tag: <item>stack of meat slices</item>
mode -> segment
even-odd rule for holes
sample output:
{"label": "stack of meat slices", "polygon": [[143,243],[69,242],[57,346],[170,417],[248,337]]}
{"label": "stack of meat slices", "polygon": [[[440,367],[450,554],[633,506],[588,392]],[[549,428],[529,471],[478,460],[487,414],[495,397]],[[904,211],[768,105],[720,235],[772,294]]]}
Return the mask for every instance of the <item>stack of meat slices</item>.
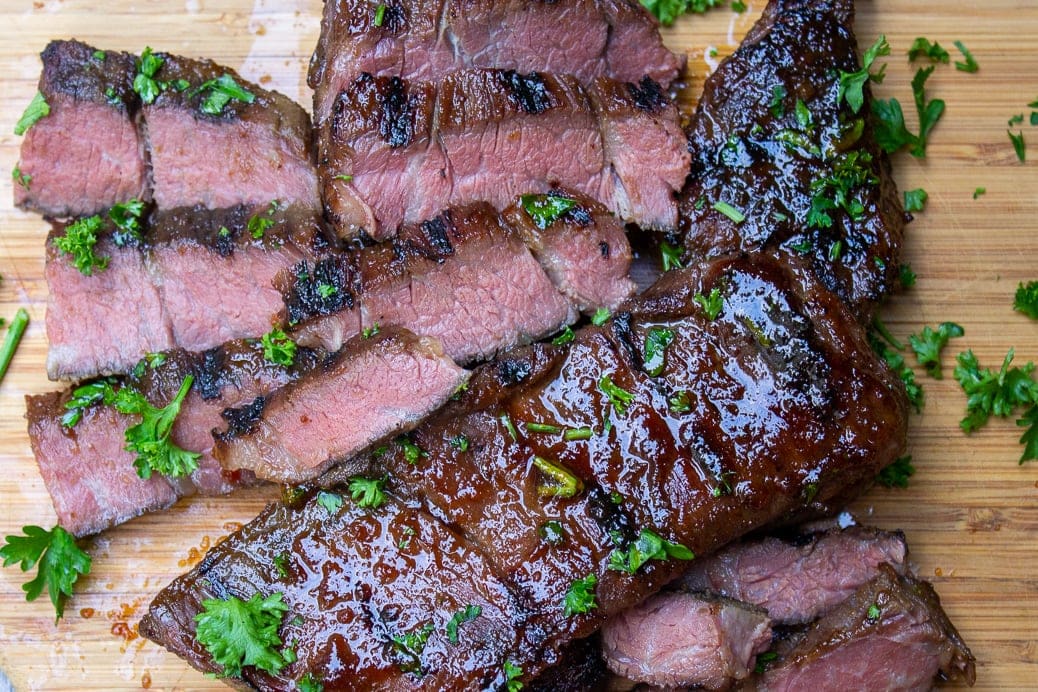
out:
{"label": "stack of meat slices", "polygon": [[[395,5],[329,0],[310,77],[315,93],[315,155],[302,109],[206,61],[106,53],[69,41],[45,50],[41,91],[53,109],[28,132],[20,166],[34,181],[19,203],[59,217],[108,213],[89,222],[107,259],[90,265],[50,249],[52,376],[113,375],[103,387],[133,387],[156,407],[169,402],[189,376],[195,384],[176,421],[175,440],[203,456],[191,480],[134,479],[131,456],[119,448],[126,417],[74,391],[29,399],[32,444],[62,520],[82,536],[197,490],[219,492],[256,477],[307,485],[214,548],[200,565],[158,595],[140,630],[206,672],[224,671],[195,637],[194,619],[207,599],[280,594],[292,615],[278,627],[282,641],[298,641],[291,663],[241,671],[244,683],[268,690],[320,683],[325,689],[494,688],[531,680],[587,635],[682,574],[693,554],[705,555],[754,529],[839,509],[904,449],[906,402],[901,384],[869,348],[860,322],[881,298],[898,255],[902,223],[888,164],[842,103],[837,71],[858,69],[850,0],[774,0],[744,46],[711,79],[686,141],[665,90],[681,63],[664,49],[651,16],[627,0],[561,0],[551,3],[407,2]],[[835,142],[867,170],[858,182],[861,209],[833,208],[825,237],[788,247],[813,180],[833,175]],[[669,273],[634,299],[623,220],[680,237],[694,265]],[[105,185],[69,186],[55,152],[98,118],[111,125],[111,160]],[[822,139],[801,151],[777,134],[800,120],[727,91],[735,83],[748,93],[796,95],[816,125],[797,140]],[[111,322],[113,336],[88,347],[58,324],[78,310]],[[295,356],[276,364],[258,338],[276,325],[299,341]],[[773,184],[792,191],[779,233],[768,234],[778,211],[748,205]],[[601,306],[616,314],[545,344],[526,346]],[[352,503],[344,497],[359,478],[380,485],[379,502]],[[782,661],[805,661],[827,635],[808,632]],[[116,297],[129,286],[142,292],[143,321],[130,318]],[[914,612],[927,623],[944,616],[925,596]],[[723,214],[735,227],[695,220],[704,208]],[[885,592],[920,589],[890,573]],[[480,611],[465,627],[447,625],[469,609]],[[132,204],[140,226],[127,236],[126,209]],[[51,243],[70,234],[75,223],[56,227]],[[938,667],[969,658],[956,649]],[[126,493],[95,491],[115,481]],[[492,357],[470,372],[458,367]]]}

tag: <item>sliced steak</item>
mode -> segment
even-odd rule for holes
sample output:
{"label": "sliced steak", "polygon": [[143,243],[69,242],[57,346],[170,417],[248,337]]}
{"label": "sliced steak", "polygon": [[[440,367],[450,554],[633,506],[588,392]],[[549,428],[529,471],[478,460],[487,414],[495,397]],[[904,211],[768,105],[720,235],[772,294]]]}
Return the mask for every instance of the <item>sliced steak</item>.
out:
{"label": "sliced steak", "polygon": [[[393,236],[402,223],[423,221],[448,206],[483,200],[501,209],[521,193],[546,193],[556,185],[572,189],[596,199],[625,220],[654,228],[672,229],[678,220],[674,195],[685,180],[689,160],[676,109],[651,80],[636,84],[614,84],[599,79],[587,90],[573,76],[494,70],[468,70],[454,73],[434,85],[363,74],[347,86],[336,99],[330,122],[321,134],[321,174],[326,210],[342,236],[351,236],[363,231],[377,240]],[[651,160],[626,148],[633,145],[646,149]]]}
{"label": "sliced steak", "polygon": [[[195,60],[161,53],[156,56],[163,61],[155,75],[156,80],[173,85],[163,90],[153,102],[143,106],[155,199],[161,209],[199,205],[212,208],[265,204],[273,200],[315,209],[319,208],[310,119],[303,109],[286,97],[244,80],[235,72],[208,60]],[[202,110],[211,107],[211,88],[202,88],[213,81],[228,77],[252,96],[252,102],[232,98],[210,114]],[[176,87],[178,83],[190,85],[185,88]]]}
{"label": "sliced steak", "polygon": [[[309,671],[328,686],[454,689],[468,686],[497,687],[505,682],[505,662],[521,668],[524,681],[555,662],[565,641],[589,635],[606,620],[639,602],[679,575],[688,564],[678,559],[651,559],[630,573],[611,570],[644,530],[701,555],[746,532],[809,507],[824,512],[830,501],[863,486],[904,448],[907,403],[896,379],[868,348],[864,333],[842,301],[814,282],[801,283],[779,264],[760,258],[727,260],[668,273],[649,293],[631,301],[606,326],[583,328],[568,346],[543,345],[515,350],[474,371],[467,390],[398,444],[359,456],[325,474],[320,483],[335,489],[359,472],[387,478],[387,491],[426,518],[407,542],[396,500],[364,515],[366,530],[357,529],[353,507],[329,518],[317,495],[297,507],[276,506],[219,545],[201,565],[159,594],[140,630],[204,671],[216,670],[208,653],[193,640],[193,618],[205,596],[283,593],[290,612],[301,614],[305,625],[283,625],[282,638],[306,643],[276,681],[246,668],[248,683],[284,690]],[[475,622],[500,633],[481,647],[447,642],[441,622],[476,597],[463,596],[485,572],[494,575],[487,588],[503,589]],[[407,660],[391,656],[390,636],[433,622],[426,647]],[[643,345],[653,328],[668,328],[673,336],[654,377],[643,371]],[[711,320],[693,298],[716,289],[723,299],[720,312]],[[284,550],[298,566],[277,582],[270,561]],[[338,612],[359,599],[358,611]]]}
{"label": "sliced steak", "polygon": [[43,68],[38,89],[50,108],[49,113],[28,129],[23,140],[18,168],[22,176],[13,186],[16,205],[55,217],[88,215],[134,198],[146,198],[148,193],[144,149],[135,121],[137,97],[131,88],[136,70],[134,56],[117,51],[99,51],[79,41],[51,41],[42,53]]}
{"label": "sliced steak", "polygon": [[609,669],[630,680],[660,687],[700,687],[713,690],[728,689],[733,682],[747,678],[753,670],[756,656],[769,648],[772,640],[770,621],[765,611],[736,601],[684,592],[670,591],[653,596],[639,606],[607,621],[602,630],[602,651]]}
{"label": "sliced steak", "polygon": [[878,575],[880,564],[891,564],[900,572],[904,571],[908,548],[901,533],[862,527],[851,528],[799,537],[791,541],[768,537],[733,544],[706,558],[696,561],[681,582],[685,588],[713,592],[741,601],[763,607],[774,621],[787,625],[810,622],[850,596],[858,588]]}
{"label": "sliced steak", "polygon": [[264,479],[296,485],[319,475],[337,461],[353,456],[369,445],[413,428],[419,421],[441,405],[466,382],[469,374],[444,355],[439,341],[394,328],[369,337],[352,338],[337,355],[331,356],[307,375],[240,408],[224,412],[230,429],[216,435],[215,455],[225,469],[248,469]]}
{"label": "sliced steak", "polygon": [[139,478],[133,466],[135,455],[125,450],[124,430],[140,421],[138,417],[119,413],[114,408],[97,403],[82,410],[82,418],[73,426],[65,426],[62,421],[74,389],[26,397],[29,438],[41,473],[61,525],[76,536],[96,533],[146,512],[166,508],[182,496],[196,492],[216,496],[255,479],[250,472],[224,472],[210,453],[213,442],[210,431],[222,423],[221,412],[225,409],[291,381],[317,361],[314,353],[300,348],[294,366],[288,369],[264,361],[262,346],[254,342],[239,342],[198,354],[175,351],[164,353],[157,366],[144,368],[116,382],[118,386],[133,386],[155,406],[164,406],[174,397],[187,374],[195,376],[193,386],[183,403],[171,435],[173,442],[185,450],[201,453],[198,469],[189,478],[173,480],[154,473],[149,480]]}
{"label": "sliced steak", "polygon": [[[238,207],[214,211],[197,208],[172,210],[153,214],[142,239],[125,239],[105,216],[94,254],[109,258],[107,268],[95,268],[90,276],[83,275],[53,241],[66,233],[67,224],[56,224],[48,240],[45,273],[50,291],[46,321],[49,344],[47,367],[51,379],[71,379],[126,372],[145,354],[180,348],[198,352],[234,339],[259,336],[270,330],[271,320],[281,309],[281,296],[271,283],[276,274],[327,247],[323,227],[312,211],[297,207],[272,209],[268,204],[255,208]],[[264,228],[256,238],[257,219]]]}
{"label": "sliced steak", "polygon": [[541,338],[576,320],[576,312],[550,281],[519,237],[488,204],[473,204],[443,212],[429,221],[405,227],[392,244],[381,244],[353,254],[338,254],[282,274],[277,280],[287,306],[287,320],[298,343],[334,351],[363,328],[399,326],[440,341],[447,355],[461,364],[485,358],[512,346]]}
{"label": "sliced steak", "polygon": [[762,19],[735,53],[724,61],[708,80],[688,132],[693,171],[681,201],[681,227],[689,256],[699,258],[738,252],[776,253],[814,273],[824,284],[848,302],[866,322],[877,303],[892,286],[897,277],[905,218],[887,157],[876,145],[870,123],[870,91],[866,82],[863,105],[856,113],[846,104],[839,73],[859,70],[856,40],[852,32],[853,3],[843,0],[773,0]]}
{"label": "sliced steak", "polygon": [[[502,215],[507,224],[517,230],[554,285],[580,312],[591,313],[602,307],[613,310],[634,293],[636,286],[629,276],[632,254],[623,224],[601,205],[587,198],[568,191],[553,191],[543,196],[523,196],[506,209]],[[534,216],[524,207],[553,201],[568,208],[552,222]]]}
{"label": "sliced steak", "polygon": [[667,87],[678,75],[685,61],[664,47],[655,20],[638,3],[627,0],[564,0],[547,3],[473,1],[469,0],[411,0],[379,5],[363,0],[331,0],[325,3],[320,38],[310,65],[309,84],[315,90],[314,113],[319,123],[326,119],[338,94],[362,73],[421,81],[437,81],[452,72],[468,68],[492,68],[572,74],[586,81],[602,76],[635,83],[647,75]]}
{"label": "sliced steak", "polygon": [[817,622],[803,635],[787,641],[779,649],[780,661],[765,672],[756,688],[760,690],[817,690],[840,689],[925,691],[933,688],[935,679],[964,681],[971,686],[975,679],[975,659],[942,609],[938,597],[929,583],[898,573],[884,565],[879,576],[859,589],[847,600]]}

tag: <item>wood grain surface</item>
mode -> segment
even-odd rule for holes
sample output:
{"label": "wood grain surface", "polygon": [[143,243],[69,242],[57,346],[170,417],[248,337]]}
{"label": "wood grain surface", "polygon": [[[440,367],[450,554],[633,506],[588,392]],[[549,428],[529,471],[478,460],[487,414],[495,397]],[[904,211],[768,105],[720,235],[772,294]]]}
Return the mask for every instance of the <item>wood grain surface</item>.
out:
{"label": "wood grain surface", "polygon": [[[1022,125],[1034,161],[1018,163],[1006,133],[1006,121],[1038,96],[1038,1],[994,0],[981,4],[962,0],[860,1],[857,30],[863,45],[885,32],[893,48],[885,82],[876,89],[880,97],[899,97],[914,128],[907,48],[919,34],[938,40],[954,53],[953,40],[963,40],[981,65],[976,75],[940,65],[927,86],[930,95],[947,101],[947,112],[933,133],[925,161],[899,154],[894,163],[902,189],[926,188],[930,204],[909,228],[905,256],[920,277],[915,288],[893,299],[884,311],[885,321],[899,338],[947,319],[964,325],[967,334],[946,352],[944,381],[917,374],[927,393],[924,412],[911,418],[910,449],[918,471],[907,490],[874,489],[853,507],[863,521],[906,532],[919,573],[934,582],[948,611],[977,657],[979,689],[1038,689],[1038,462],[1019,467],[1019,432],[1011,420],[997,421],[967,438],[958,427],[966,399],[949,374],[955,353],[972,347],[985,366],[997,367],[1011,346],[1019,361],[1038,360],[1038,324],[1011,310],[1016,284],[1038,276],[1038,128]],[[196,689],[223,688],[135,634],[135,623],[156,591],[195,562],[208,545],[258,513],[270,493],[261,489],[216,499],[183,501],[167,512],[141,518],[87,542],[95,565],[57,625],[47,598],[26,604],[20,586],[26,579],[15,567],[0,570],[0,666],[16,689]],[[305,68],[318,33],[320,0],[164,1],[2,0],[0,10],[0,169],[7,170],[17,162],[19,141],[10,130],[35,91],[39,70],[38,53],[51,38],[76,37],[104,48],[140,51],[145,45],[190,56],[207,56],[308,105]],[[34,319],[0,391],[0,534],[16,533],[25,523],[51,527],[56,519],[32,457],[25,430],[23,396],[56,388],[45,377],[43,247],[47,226],[39,217],[11,209],[11,177],[0,174],[0,315],[10,317],[23,305]],[[669,46],[690,55],[690,99],[700,87],[705,73],[733,48],[764,5],[752,0],[745,15],[724,9],[684,19],[666,33]]]}

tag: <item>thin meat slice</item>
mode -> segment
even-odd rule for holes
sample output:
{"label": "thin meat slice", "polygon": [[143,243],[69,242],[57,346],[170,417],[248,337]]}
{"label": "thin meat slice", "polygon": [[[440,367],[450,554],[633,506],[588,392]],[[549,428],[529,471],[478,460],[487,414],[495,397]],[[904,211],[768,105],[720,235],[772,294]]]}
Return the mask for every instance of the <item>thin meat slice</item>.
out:
{"label": "thin meat slice", "polygon": [[[422,221],[448,206],[483,200],[501,209],[521,193],[546,193],[558,185],[596,199],[625,220],[653,228],[672,229],[677,221],[674,194],[685,181],[689,159],[676,108],[649,78],[637,84],[598,80],[588,89],[572,76],[497,70],[467,70],[451,74],[434,84],[361,74],[338,95],[329,123],[320,131],[321,174],[326,210],[342,236],[353,236],[363,231],[377,240],[394,236],[401,224]],[[631,145],[647,150],[648,156],[630,152]]]}
{"label": "thin meat slice", "polygon": [[125,450],[124,430],[139,422],[139,417],[120,413],[112,407],[96,403],[82,409],[79,421],[65,426],[64,421],[74,389],[26,397],[29,437],[33,452],[61,525],[78,537],[96,533],[147,512],[162,509],[188,494],[218,495],[255,480],[250,472],[225,472],[211,453],[213,441],[209,431],[222,424],[221,411],[288,382],[313,365],[317,357],[311,352],[300,348],[293,366],[288,369],[265,361],[262,346],[255,342],[237,342],[198,355],[174,350],[149,359],[155,366],[143,365],[137,372],[116,381],[116,387],[132,386],[156,407],[163,407],[174,397],[187,374],[194,377],[193,387],[184,401],[170,437],[178,447],[201,454],[198,468],[189,478],[169,479],[157,473],[146,480],[139,477],[133,464],[136,455]]}
{"label": "thin meat slice", "polygon": [[30,127],[25,134],[17,167],[19,174],[13,185],[15,205],[55,217],[88,215],[135,198],[144,199],[148,194],[144,148],[135,121],[137,102],[132,86],[136,70],[134,56],[116,51],[99,51],[79,41],[51,41],[41,55],[43,67],[38,90],[49,107],[49,113]]}
{"label": "thin meat slice", "polygon": [[[163,90],[153,102],[142,107],[156,204],[163,209],[200,205],[212,209],[243,205],[252,206],[278,201],[314,209],[319,208],[310,119],[306,111],[286,97],[244,80],[234,71],[207,60],[194,60],[160,52],[157,57],[163,61],[153,78],[174,86]],[[234,98],[215,108],[210,100],[213,80],[229,79],[250,94],[251,102]]]}
{"label": "thin meat slice", "polygon": [[[508,225],[517,230],[556,288],[565,295],[578,310],[589,314],[602,307],[613,310],[634,292],[635,284],[629,277],[632,255],[623,224],[601,205],[587,198],[568,191],[553,191],[545,195],[523,196],[503,211],[502,216]],[[549,223],[530,212],[540,204],[562,204],[567,209]]]}
{"label": "thin meat slice", "polygon": [[888,689],[920,691],[933,689],[935,679],[963,681],[972,686],[975,679],[975,659],[940,606],[940,600],[929,583],[898,573],[888,566],[883,566],[880,575],[856,591],[850,598],[810,627],[805,634],[786,641],[779,648],[779,662],[767,670],[758,682],[757,689],[764,691],[849,689],[872,690]]}
{"label": "thin meat slice", "polygon": [[[346,461],[318,480],[336,493],[358,474],[385,479],[386,492],[429,516],[440,531],[449,530],[458,543],[439,544],[420,526],[410,542],[379,541],[327,517],[317,494],[296,510],[277,506],[221,544],[201,566],[158,595],[140,630],[205,671],[215,669],[210,655],[192,639],[192,619],[216,574],[242,575],[221,592],[243,598],[280,591],[308,624],[304,637],[285,625],[281,634],[309,642],[275,682],[247,668],[246,682],[284,690],[308,671],[315,671],[325,686],[458,688],[501,686],[506,662],[522,670],[519,680],[528,680],[557,661],[565,642],[591,634],[606,620],[650,596],[688,567],[682,559],[651,559],[631,573],[609,569],[645,530],[697,553],[707,553],[746,532],[805,510],[825,511],[829,503],[863,487],[904,447],[906,402],[895,378],[868,348],[863,331],[839,298],[768,260],[733,258],[666,274],[651,292],[627,303],[609,323],[582,329],[568,346],[541,345],[514,350],[475,370],[467,389],[402,440]],[[368,594],[394,594],[398,584],[410,584],[410,566],[451,565],[461,549],[477,556],[472,573],[487,568],[505,588],[498,611],[476,619],[503,630],[489,658],[473,663],[464,641],[441,659],[439,617],[448,618],[452,607],[426,611],[425,602],[454,598],[469,582],[447,568],[424,584],[422,595],[377,605],[367,617],[345,617],[324,606]],[[388,649],[389,631],[355,635],[355,624],[402,617],[408,629],[434,619],[426,650],[415,654],[422,678],[367,652]],[[669,329],[673,336],[654,377],[643,371],[643,346],[652,329]],[[269,558],[282,550],[309,572],[273,584]],[[717,289],[722,297],[722,311],[710,320],[693,297]],[[389,503],[370,512],[374,524],[395,523],[395,510]],[[356,564],[342,551],[364,551]],[[329,538],[312,542],[315,531]]]}
{"label": "thin meat slice", "polygon": [[745,680],[753,672],[756,656],[769,648],[772,640],[770,620],[764,610],[735,601],[686,592],[670,591],[652,597],[642,604],[610,620],[602,629],[602,653],[610,670],[630,680],[660,687],[700,687],[713,690],[728,689],[734,681]]}
{"label": "thin meat slice", "polygon": [[51,379],[80,379],[102,374],[126,373],[143,355],[178,348],[200,352],[234,339],[260,336],[270,330],[272,317],[281,309],[281,295],[271,284],[276,274],[327,247],[322,223],[311,211],[295,207],[271,207],[269,203],[258,207],[238,207],[214,211],[198,208],[178,209],[152,214],[141,238],[126,237],[107,216],[101,218],[94,254],[108,259],[106,267],[94,267],[89,277],[75,267],[71,257],[59,251],[54,241],[67,233],[67,224],[57,224],[48,239],[45,273],[50,291],[46,321],[49,344],[47,367]]}
{"label": "thin meat slice", "polygon": [[866,323],[878,302],[893,286],[897,277],[905,217],[887,156],[877,147],[869,117],[871,97],[867,80],[859,110],[852,110],[840,75],[859,70],[858,47],[851,29],[854,4],[846,0],[773,0],[746,40],[708,79],[687,136],[692,155],[692,173],[681,199],[681,228],[690,257],[710,257],[735,252],[776,253],[814,275],[851,305]]}
{"label": "thin meat slice", "polygon": [[339,353],[324,360],[319,367],[298,380],[242,407],[223,413],[230,426],[228,431],[216,434],[215,454],[225,469],[247,469],[268,480],[297,484],[316,477],[337,461],[353,456],[373,443],[408,430],[449,398],[467,379],[469,374],[444,355],[440,342],[397,329],[350,340]]}
{"label": "thin meat slice", "polygon": [[563,0],[547,3],[473,1],[469,0],[413,0],[381,6],[367,0],[331,0],[325,3],[320,38],[310,65],[309,84],[315,90],[314,113],[319,124],[326,119],[339,92],[362,73],[421,81],[437,81],[452,72],[468,68],[493,68],[573,74],[586,82],[601,76],[635,83],[646,75],[667,87],[678,75],[685,61],[663,46],[656,21],[638,3],[627,0]]}
{"label": "thin meat slice", "polygon": [[863,527],[850,528],[799,537],[792,541],[769,537],[733,544],[710,556],[696,561],[681,582],[685,588],[715,592],[734,599],[763,607],[772,619],[782,624],[800,624],[810,622],[850,596],[859,587],[877,576],[881,564],[890,564],[900,572],[904,572],[907,549],[904,537],[900,532],[889,532]]}
{"label": "thin meat slice", "polygon": [[287,307],[287,322],[297,342],[334,351],[363,328],[397,326],[440,341],[447,355],[462,364],[482,359],[515,345],[541,338],[576,320],[576,311],[557,290],[525,246],[519,234],[505,224],[494,209],[483,203],[448,210],[425,222],[405,227],[391,245],[387,243],[348,254],[338,254],[281,274],[277,281]]}

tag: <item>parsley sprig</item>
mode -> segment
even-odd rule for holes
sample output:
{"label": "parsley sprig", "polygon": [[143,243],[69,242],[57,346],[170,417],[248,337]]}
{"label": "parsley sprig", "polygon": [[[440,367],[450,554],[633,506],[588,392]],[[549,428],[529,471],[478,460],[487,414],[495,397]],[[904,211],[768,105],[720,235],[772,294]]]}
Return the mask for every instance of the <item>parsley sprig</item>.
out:
{"label": "parsley sprig", "polygon": [[223,675],[227,677],[240,677],[243,667],[251,666],[276,676],[296,655],[289,649],[278,649],[283,644],[278,632],[288,607],[283,601],[283,594],[279,592],[263,598],[257,592],[246,602],[235,596],[224,599],[207,599],[202,602],[203,610],[195,616],[197,641],[205,647],[216,664],[223,666]]}
{"label": "parsley sprig", "polygon": [[950,339],[964,336],[964,330],[960,325],[950,322],[943,322],[938,327],[936,331],[926,325],[918,336],[913,334],[909,336],[910,345],[920,365],[925,368],[928,374],[935,379],[942,379],[940,355]]}
{"label": "parsley sprig", "polygon": [[49,532],[38,526],[23,526],[24,536],[11,535],[5,536],[5,543],[0,549],[4,567],[19,563],[22,571],[26,572],[38,565],[36,577],[22,586],[28,601],[34,601],[46,588],[56,613],[56,620],[62,618],[66,599],[72,596],[74,587],[80,576],[90,573],[91,557],[76,545],[75,538],[60,526],[56,526]]}
{"label": "parsley sprig", "polygon": [[598,581],[596,576],[592,573],[585,577],[573,581],[565,594],[563,602],[563,613],[567,618],[577,614],[584,614],[597,607],[595,592],[595,587]]}
{"label": "parsley sprig", "polygon": [[891,50],[885,36],[881,35],[864,53],[861,68],[853,72],[840,71],[837,101],[845,101],[853,113],[859,113],[864,103],[864,87],[870,80],[879,83],[883,81],[885,74],[885,63],[876,74],[871,72],[871,68],[877,57],[889,55]]}
{"label": "parsley sprig", "polygon": [[66,226],[64,235],[54,238],[53,242],[55,247],[62,253],[70,255],[73,264],[84,276],[92,276],[95,270],[104,270],[108,266],[110,258],[106,256],[100,256],[95,253],[95,247],[98,241],[98,232],[102,229],[103,222],[100,216],[96,215],[78,220]]}
{"label": "parsley sprig", "polygon": [[665,540],[653,531],[646,529],[642,529],[637,539],[625,550],[616,549],[610,554],[609,559],[608,569],[632,574],[636,573],[641,566],[651,560],[666,561],[669,557],[681,560],[691,560],[695,557],[693,552],[683,545]]}
{"label": "parsley sprig", "polygon": [[1038,319],[1038,281],[1031,281],[1026,284],[1020,283],[1015,294],[1013,304],[1013,309],[1033,319]]}
{"label": "parsley sprig", "polygon": [[967,396],[966,415],[960,422],[960,426],[966,433],[970,433],[985,425],[991,416],[1005,418],[1021,407],[1027,408],[1017,421],[1018,426],[1027,428],[1020,440],[1025,447],[1019,463],[1038,458],[1038,383],[1031,377],[1036,365],[1030,361],[1023,367],[1011,366],[1014,356],[1014,350],[1010,349],[998,373],[986,368],[982,369],[973,351],[967,351],[959,354],[954,375]]}
{"label": "parsley sprig", "polygon": [[297,344],[281,329],[274,329],[261,337],[261,341],[265,360],[274,364],[289,367],[293,365],[297,350]]}
{"label": "parsley sprig", "polygon": [[546,194],[529,194],[520,196],[520,204],[537,227],[543,230],[548,228],[566,213],[578,205],[576,200],[556,193]]}
{"label": "parsley sprig", "polygon": [[208,115],[220,115],[231,100],[235,100],[248,104],[255,102],[255,95],[240,85],[229,74],[225,73],[218,78],[209,80],[191,90],[187,95],[190,99],[201,93],[206,93],[199,106],[199,110]]}

